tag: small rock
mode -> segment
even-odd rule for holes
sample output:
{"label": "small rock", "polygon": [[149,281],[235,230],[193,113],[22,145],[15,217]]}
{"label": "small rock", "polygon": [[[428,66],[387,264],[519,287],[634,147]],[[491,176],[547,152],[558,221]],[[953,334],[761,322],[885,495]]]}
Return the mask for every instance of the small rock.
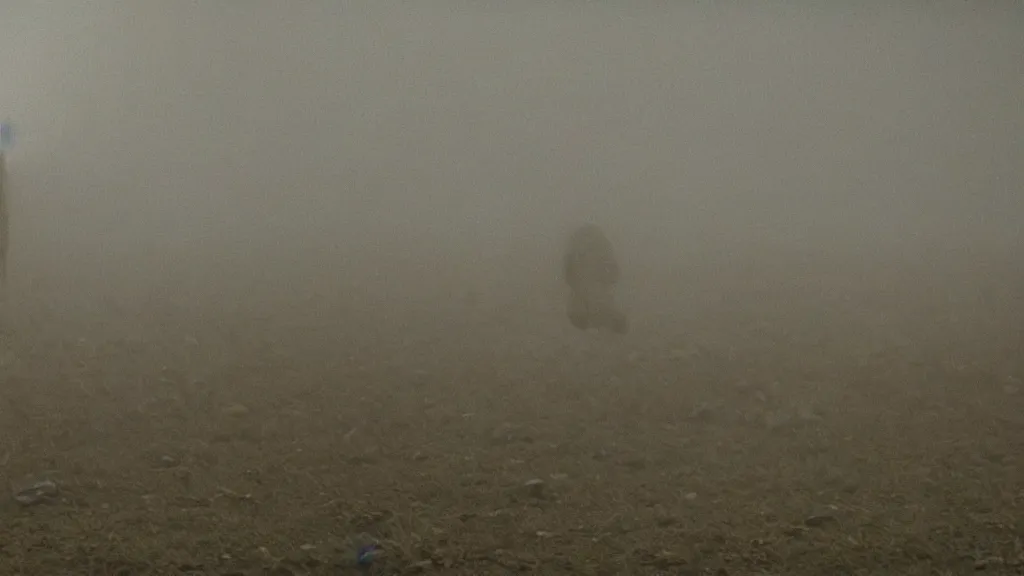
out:
{"label": "small rock", "polygon": [[712,407],[705,402],[699,402],[690,412],[688,419],[706,421],[711,419],[714,411]]}
{"label": "small rock", "polygon": [[822,417],[811,407],[807,406],[799,406],[796,410],[796,418],[803,422],[818,422],[822,421]]}
{"label": "small rock", "polygon": [[789,537],[794,538],[802,538],[808,531],[807,527],[801,526],[795,526],[789,526],[782,530],[783,534]]}
{"label": "small rock", "polygon": [[687,493],[684,497],[684,499],[688,501],[695,501],[698,495],[694,492],[689,492],[691,493]]}
{"label": "small rock", "polygon": [[825,481],[833,488],[843,492],[852,494],[858,491],[859,487],[856,479],[852,478],[848,471],[838,466],[830,466],[826,469],[825,476]]}
{"label": "small rock", "polygon": [[989,557],[987,558],[979,559],[974,562],[974,569],[980,571],[986,570],[992,568],[1002,567],[1004,563],[1004,559],[997,557]]}
{"label": "small rock", "polygon": [[249,414],[249,409],[244,405],[236,403],[229,406],[224,409],[224,414],[231,416],[243,416]]}
{"label": "small rock", "polygon": [[543,480],[539,479],[531,479],[524,484],[525,487],[529,495],[534,498],[543,498],[545,495],[545,484]]}
{"label": "small rock", "polygon": [[981,457],[988,462],[995,464],[1003,464],[1007,459],[1007,455],[1004,453],[996,451],[987,451],[983,453],[982,452]]}
{"label": "small rock", "polygon": [[622,466],[635,471],[646,469],[648,464],[646,460],[642,458],[633,458],[622,462]]}
{"label": "small rock", "polygon": [[694,356],[694,352],[690,350],[679,348],[671,350],[668,354],[668,358],[671,360],[680,360],[687,359]]}
{"label": "small rock", "polygon": [[300,550],[305,551],[310,551],[316,548],[314,545],[310,544],[304,544],[299,547]]}
{"label": "small rock", "polygon": [[16,502],[23,506],[30,506],[54,499],[58,493],[58,487],[52,480],[45,479],[27,483],[20,488],[16,488],[13,497]]}
{"label": "small rock", "polygon": [[771,431],[781,430],[792,422],[792,418],[785,413],[773,411],[768,411],[763,414],[762,418],[762,422],[765,428]]}
{"label": "small rock", "polygon": [[804,520],[804,525],[808,527],[822,527],[826,525],[837,521],[837,519],[834,515],[828,514],[817,514],[809,517]]}
{"label": "small rock", "polygon": [[281,563],[277,563],[269,572],[269,576],[296,576],[296,572],[291,568]]}

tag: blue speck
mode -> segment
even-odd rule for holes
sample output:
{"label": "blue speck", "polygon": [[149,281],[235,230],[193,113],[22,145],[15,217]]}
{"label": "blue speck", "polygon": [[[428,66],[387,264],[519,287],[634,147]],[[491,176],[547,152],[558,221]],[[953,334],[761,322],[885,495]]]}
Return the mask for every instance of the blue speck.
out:
{"label": "blue speck", "polygon": [[361,547],[358,551],[356,560],[359,565],[369,565],[379,554],[381,550],[379,546],[375,544],[371,544]]}

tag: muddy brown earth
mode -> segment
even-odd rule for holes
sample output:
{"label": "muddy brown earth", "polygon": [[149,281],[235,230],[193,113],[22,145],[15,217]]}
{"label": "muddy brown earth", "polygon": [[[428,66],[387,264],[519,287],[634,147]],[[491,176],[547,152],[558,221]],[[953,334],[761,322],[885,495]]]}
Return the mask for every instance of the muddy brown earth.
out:
{"label": "muddy brown earth", "polygon": [[[43,289],[8,317],[0,359],[0,467],[5,492],[0,505],[0,572],[7,574],[355,575],[358,547],[377,542],[382,552],[363,572],[374,574],[915,574],[1024,574],[1024,446],[1023,277],[1012,262],[837,262],[806,257],[760,263],[700,264],[674,280],[633,288],[632,333],[622,336],[579,333],[565,322],[559,295],[536,307],[515,295],[442,296],[416,311],[328,290],[294,301],[229,306],[223,301],[94,306],[88,314],[46,303]],[[13,493],[47,479],[58,489],[29,504],[16,502]]]}

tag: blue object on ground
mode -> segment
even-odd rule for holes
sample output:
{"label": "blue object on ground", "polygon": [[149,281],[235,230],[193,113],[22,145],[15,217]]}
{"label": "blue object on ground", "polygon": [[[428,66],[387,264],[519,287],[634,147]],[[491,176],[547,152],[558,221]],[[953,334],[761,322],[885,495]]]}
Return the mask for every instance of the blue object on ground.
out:
{"label": "blue object on ground", "polygon": [[356,560],[359,565],[369,565],[379,554],[381,550],[379,546],[375,544],[369,544],[371,545],[362,546],[358,551]]}

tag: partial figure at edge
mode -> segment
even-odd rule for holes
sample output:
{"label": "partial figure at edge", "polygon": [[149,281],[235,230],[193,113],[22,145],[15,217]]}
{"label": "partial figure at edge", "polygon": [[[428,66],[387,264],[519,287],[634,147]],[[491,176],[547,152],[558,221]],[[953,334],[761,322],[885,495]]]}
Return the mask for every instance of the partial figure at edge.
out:
{"label": "partial figure at edge", "polygon": [[9,210],[6,186],[6,158],[3,150],[0,150],[0,301],[6,296],[7,288],[8,262],[9,242],[10,238],[9,231]]}

